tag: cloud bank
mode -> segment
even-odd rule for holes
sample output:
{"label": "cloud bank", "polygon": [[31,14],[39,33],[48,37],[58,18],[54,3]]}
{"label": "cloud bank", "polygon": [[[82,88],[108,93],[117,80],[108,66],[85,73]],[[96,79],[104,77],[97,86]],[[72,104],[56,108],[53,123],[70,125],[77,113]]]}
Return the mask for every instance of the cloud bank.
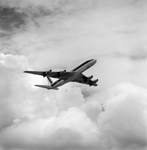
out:
{"label": "cloud bank", "polygon": [[[0,39],[0,101],[0,150],[15,149],[19,150],[46,149],[56,150],[60,149],[67,150],[80,150],[84,149],[91,150],[97,149],[106,150],[147,150],[147,88],[146,70],[147,64],[146,23],[146,0],[137,1],[133,0],[125,1],[114,0],[110,1],[101,0],[97,1],[95,0],[89,1],[85,0],[71,1],[62,0],[50,1],[45,0],[39,1],[30,0],[20,1],[0,0],[0,11],[3,17],[0,18],[0,30],[1,34]],[[98,60],[97,64],[84,73],[86,76],[93,74],[95,78],[99,78],[99,86],[95,88],[73,83],[62,86],[59,91],[49,91],[34,87],[34,84],[47,84],[46,79],[36,76],[23,74],[23,71],[28,69],[39,70],[49,69],[62,70],[66,69],[70,70],[83,61],[90,58],[94,58]]]}
{"label": "cloud bank", "polygon": [[[147,130],[146,131],[147,121],[146,117],[147,113],[147,89],[128,83],[122,83],[110,88],[108,92],[109,94],[108,98],[105,104],[105,111],[102,111],[98,96],[84,98],[80,88],[74,87],[70,84],[59,91],[49,91],[38,89],[32,86],[33,82],[29,75],[22,74],[23,70],[28,68],[28,63],[26,58],[22,56],[5,55],[1,54],[1,101],[0,105],[1,109],[0,121],[1,119],[0,128],[0,141],[1,149],[100,149],[124,149],[128,150],[133,149],[139,149],[146,150]],[[34,82],[39,81],[39,77],[35,77]]]}

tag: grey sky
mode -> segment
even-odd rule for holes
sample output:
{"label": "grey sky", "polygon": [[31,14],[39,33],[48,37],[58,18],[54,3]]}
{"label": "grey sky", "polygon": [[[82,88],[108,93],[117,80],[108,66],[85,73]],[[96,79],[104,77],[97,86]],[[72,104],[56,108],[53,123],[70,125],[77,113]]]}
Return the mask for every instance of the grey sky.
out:
{"label": "grey sky", "polygon": [[[147,113],[147,50],[147,39],[146,35],[147,31],[147,4],[146,0],[90,0],[49,0],[0,0],[0,93],[0,149],[4,150],[8,149],[29,150],[51,149],[55,150],[60,149],[69,150],[75,149],[79,150],[83,149],[122,150],[146,150],[147,146],[147,121],[146,117]],[[49,69],[56,70],[71,70],[83,61],[92,58],[97,59],[97,64],[84,73],[87,76],[94,75],[94,78],[99,78],[99,87],[91,87],[74,83],[70,83],[60,88],[60,91],[49,91],[34,87],[34,84],[47,84],[46,79],[40,77],[23,74],[23,71],[28,69],[39,70]],[[106,110],[102,111],[101,104]]]}

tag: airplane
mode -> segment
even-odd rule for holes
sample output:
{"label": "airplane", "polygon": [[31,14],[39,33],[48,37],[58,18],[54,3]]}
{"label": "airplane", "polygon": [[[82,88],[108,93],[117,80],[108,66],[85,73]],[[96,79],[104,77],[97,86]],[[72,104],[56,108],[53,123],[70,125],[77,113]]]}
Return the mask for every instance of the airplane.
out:
{"label": "airplane", "polygon": [[[28,73],[36,75],[40,75],[44,77],[47,77],[48,81],[49,81],[50,85],[35,85],[35,86],[48,89],[48,90],[52,89],[54,90],[58,90],[58,86],[59,87],[69,82],[76,82],[89,85],[92,86],[97,86],[98,79],[94,80],[90,80],[93,78],[93,75],[92,75],[88,77],[87,77],[83,74],[82,73],[86,70],[93,66],[97,61],[98,60],[93,59],[89,59],[91,60],[88,60],[84,62],[72,70],[70,71],[62,70],[64,71],[55,71],[55,72],[51,70],[47,71],[24,71],[24,73]],[[50,79],[53,78],[58,78],[58,80],[54,82]]]}

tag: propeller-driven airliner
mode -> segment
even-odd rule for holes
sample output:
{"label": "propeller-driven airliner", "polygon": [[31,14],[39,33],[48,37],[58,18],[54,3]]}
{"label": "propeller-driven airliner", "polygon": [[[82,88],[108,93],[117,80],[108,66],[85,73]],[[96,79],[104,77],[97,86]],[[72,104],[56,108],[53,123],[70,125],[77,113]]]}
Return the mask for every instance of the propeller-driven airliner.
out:
{"label": "propeller-driven airliner", "polygon": [[[72,70],[70,71],[62,70],[64,71],[51,71],[53,70],[45,71],[24,71],[24,73],[28,73],[36,75],[40,75],[44,77],[47,77],[48,81],[49,81],[50,85],[35,85],[35,86],[48,89],[49,91],[49,89],[58,90],[58,86],[59,87],[69,82],[76,82],[89,85],[92,86],[97,86],[98,79],[94,80],[90,80],[93,78],[93,75],[92,75],[88,77],[87,77],[83,74],[82,73],[86,70],[93,66],[97,61],[98,60],[93,59],[89,59],[91,60],[88,60],[84,62]],[[57,78],[59,79],[55,81],[54,83],[51,78]]]}

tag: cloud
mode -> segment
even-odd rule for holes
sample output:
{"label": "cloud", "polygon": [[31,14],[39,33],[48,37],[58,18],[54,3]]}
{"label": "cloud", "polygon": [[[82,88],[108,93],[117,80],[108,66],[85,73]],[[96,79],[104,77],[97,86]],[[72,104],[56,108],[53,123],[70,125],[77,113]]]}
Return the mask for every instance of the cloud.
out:
{"label": "cloud", "polygon": [[[12,12],[6,15],[15,19],[6,19],[7,27],[12,30],[1,28],[1,32],[5,35],[1,37],[0,44],[1,53],[0,56],[0,111],[0,149],[4,150],[7,149],[30,149],[28,150],[37,149],[78,149],[99,149],[106,150],[110,149],[115,150],[145,150],[147,147],[146,143],[147,137],[146,129],[147,123],[146,117],[147,113],[146,77],[147,73],[146,69],[147,65],[146,52],[146,1],[142,0],[138,1],[131,0],[122,2],[117,0],[107,1],[85,1],[81,0],[77,1],[37,1],[32,0],[19,1],[15,0],[11,1],[5,1],[1,0],[0,3],[5,10]],[[69,83],[61,87],[59,91],[47,90],[35,87],[34,84],[47,84],[46,79],[38,76],[23,74],[23,70],[45,70],[49,69],[58,70],[71,70],[83,61],[90,58],[96,58],[98,63],[84,73],[87,76],[94,75],[94,78],[99,78],[99,86],[95,88],[73,83]],[[24,22],[19,26],[10,26],[21,22],[13,16],[17,14],[19,17],[23,14],[22,19]],[[102,105],[106,111],[102,111]]]}
{"label": "cloud", "polygon": [[107,102],[105,107],[106,111],[100,115],[100,117],[97,122],[100,122],[101,130],[103,134],[104,138],[110,147],[116,147],[116,149],[138,149],[138,147],[143,148],[147,147],[146,143],[147,137],[146,129],[147,121],[146,117],[147,107],[147,98],[146,89],[141,88],[143,87],[138,87],[134,85],[127,83],[123,83],[121,84],[116,86],[110,89],[111,96],[109,100]]}
{"label": "cloud", "polygon": [[144,49],[139,49],[135,51],[134,50],[130,57],[132,60],[143,60],[147,58],[147,51]]}
{"label": "cloud", "polygon": [[[95,4],[95,1],[90,2],[84,1],[72,1],[68,2],[64,1],[19,1],[3,1],[1,2],[5,7],[10,6],[17,12],[19,12],[16,7],[17,6],[25,15],[24,21],[25,21],[24,25],[19,27],[19,32],[16,27],[16,31],[10,36],[7,36],[1,40],[0,48],[3,53],[10,53],[24,55],[28,58],[30,65],[33,69],[42,69],[42,65],[44,68],[57,67],[58,65],[58,61],[60,58],[61,67],[65,66],[69,61],[73,62],[67,67],[73,67],[70,65],[75,63],[75,65],[88,58],[94,57],[97,59],[111,55],[114,53],[119,52],[120,55],[127,57],[132,60],[139,60],[135,58],[142,58],[146,59],[146,57],[142,57],[145,53],[141,51],[146,51],[146,19],[145,21],[146,16],[145,1],[136,2],[131,0],[130,2],[124,1],[123,2],[117,1],[108,2],[106,1],[98,1],[98,4]],[[63,10],[67,11],[67,13],[53,13],[56,9],[56,4],[59,8],[59,11],[63,6]],[[113,10],[109,8],[112,8],[116,4],[121,5],[122,3],[126,4],[121,7],[116,6]],[[29,10],[25,11],[19,5],[25,3],[27,4],[22,6]],[[49,13],[45,13],[49,8],[53,9]],[[8,24],[12,25],[14,23],[10,21]],[[94,5],[96,7],[95,9],[90,5]],[[106,7],[110,2],[111,4],[110,6]],[[86,9],[81,9],[81,7],[85,7]],[[29,7],[32,3],[33,7]],[[8,5],[4,5],[5,2]],[[16,14],[22,14],[21,12]],[[81,57],[79,59],[77,55]],[[102,3],[104,5],[99,5]],[[40,6],[39,8],[36,6]],[[41,5],[43,8],[41,9]],[[73,12],[70,10],[74,10]]]}
{"label": "cloud", "polygon": [[[29,68],[27,60],[24,56],[7,55],[1,54],[1,86],[0,90],[1,94],[1,101],[0,106],[1,110],[0,121],[1,119],[0,130],[0,134],[1,144],[3,148],[12,148],[25,149],[31,147],[37,148],[35,145],[37,137],[38,142],[38,146],[44,148],[50,146],[54,148],[64,147],[70,147],[70,143],[73,147],[77,147],[77,144],[83,147],[85,143],[80,140],[84,138],[87,140],[88,136],[95,132],[97,130],[90,118],[88,118],[86,113],[79,108],[84,104],[84,99],[79,88],[75,87],[68,86],[61,90],[57,92],[53,91],[46,93],[46,90],[38,89],[32,85],[40,80],[39,77],[30,77],[29,75],[23,74],[23,70]],[[55,138],[59,139],[59,143],[53,142],[57,139]],[[61,138],[61,134],[64,134],[65,139]],[[48,138],[52,142],[48,143]],[[89,132],[86,131],[89,130]]]}
{"label": "cloud", "polygon": [[8,36],[6,35],[10,32],[12,32],[13,34],[14,30],[21,28],[21,26],[25,24],[25,14],[23,13],[21,13],[17,11],[13,8],[6,8],[0,7],[0,11],[1,15],[2,16],[0,20],[1,24],[0,28],[5,31],[3,33],[7,34],[4,36]]}
{"label": "cloud", "polygon": [[1,111],[0,120],[2,120],[0,127],[1,127],[0,134],[0,144],[2,149],[49,149],[47,148],[56,149],[104,149],[102,150],[114,149],[123,150],[121,149],[130,150],[136,149],[145,150],[146,146],[147,135],[146,131],[147,121],[146,117],[147,111],[147,89],[128,83],[122,83],[112,87],[108,90],[107,99],[104,105],[105,111],[102,110],[97,94],[84,98],[81,89],[70,84],[69,84],[57,91],[48,91],[34,87],[32,86],[37,82],[42,82],[37,75],[36,79],[32,80],[34,77],[22,73],[23,70],[29,68],[29,65],[26,58],[23,56],[7,55],[1,54],[1,64],[0,66],[2,75],[4,81],[0,88],[1,96],[1,101],[0,105]]}

